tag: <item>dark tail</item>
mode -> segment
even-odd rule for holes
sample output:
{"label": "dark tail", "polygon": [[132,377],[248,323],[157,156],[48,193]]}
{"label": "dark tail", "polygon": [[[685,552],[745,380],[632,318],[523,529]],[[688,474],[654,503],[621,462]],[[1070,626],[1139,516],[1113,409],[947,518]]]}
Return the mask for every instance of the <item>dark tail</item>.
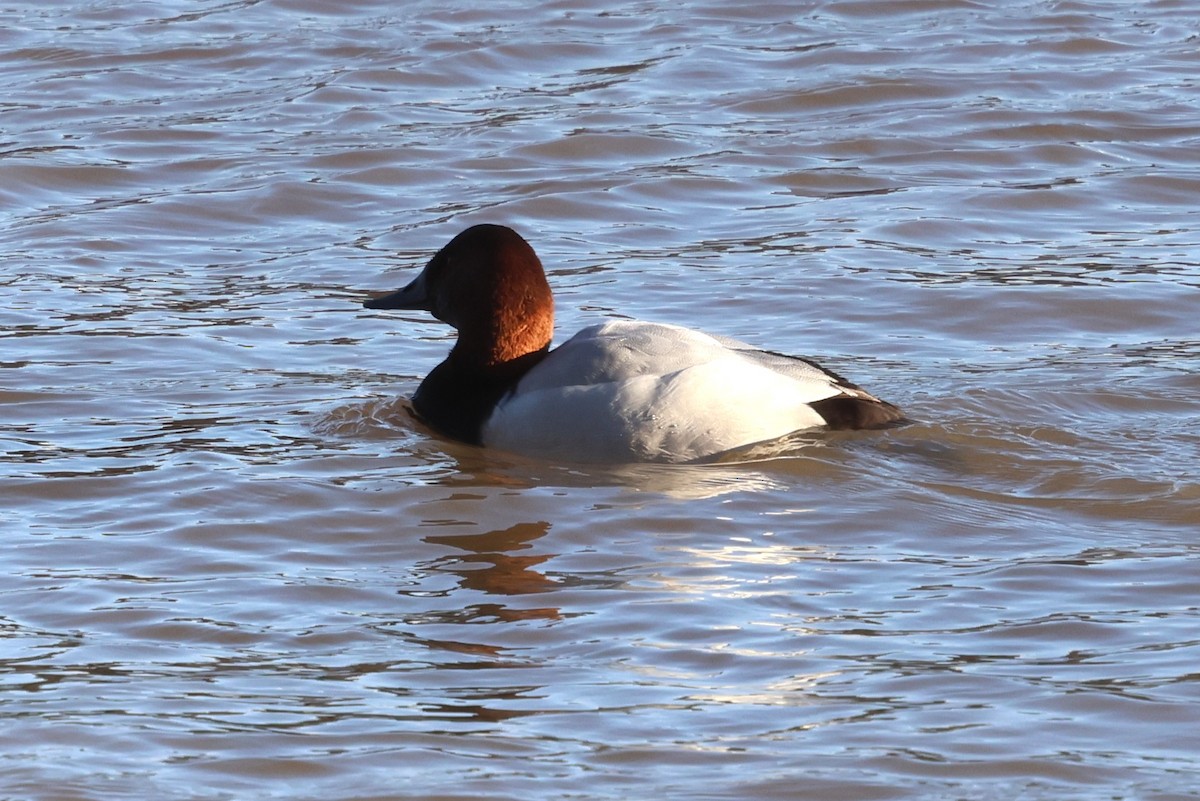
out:
{"label": "dark tail", "polygon": [[850,430],[877,429],[891,427],[907,422],[902,411],[897,407],[887,402],[871,397],[857,397],[846,395],[840,395],[813,402],[810,404],[825,420],[831,430]]}

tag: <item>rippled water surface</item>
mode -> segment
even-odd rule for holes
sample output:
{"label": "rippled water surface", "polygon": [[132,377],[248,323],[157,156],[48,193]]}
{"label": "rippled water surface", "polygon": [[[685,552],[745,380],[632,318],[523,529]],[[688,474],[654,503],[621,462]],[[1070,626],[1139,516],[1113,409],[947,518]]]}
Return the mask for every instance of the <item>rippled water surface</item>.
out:
{"label": "rippled water surface", "polygon": [[[18,799],[694,799],[1175,799],[1200,797],[1200,212],[1200,15],[1195,2],[633,2],[44,2],[0,0],[0,546],[0,797]],[[482,220],[514,225],[538,248],[557,294],[559,334],[621,315],[680,323],[819,359],[906,409],[917,422],[903,429],[798,440],[785,457],[698,467],[577,467],[485,452],[439,439],[410,420],[404,401],[451,344],[451,331],[422,314],[363,311],[366,293],[399,286],[454,232]]]}

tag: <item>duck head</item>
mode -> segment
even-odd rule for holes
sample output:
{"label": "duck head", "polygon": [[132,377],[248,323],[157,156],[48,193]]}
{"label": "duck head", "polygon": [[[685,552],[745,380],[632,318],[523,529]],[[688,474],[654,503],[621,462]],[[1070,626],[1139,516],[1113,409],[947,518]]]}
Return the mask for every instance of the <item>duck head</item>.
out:
{"label": "duck head", "polygon": [[462,231],[438,252],[412,282],[400,290],[367,300],[363,306],[372,309],[401,309],[430,311],[437,319],[454,327],[460,335],[449,359],[482,367],[498,367],[531,354],[548,350],[553,332],[553,298],[541,263],[531,246],[510,227],[483,223]]}

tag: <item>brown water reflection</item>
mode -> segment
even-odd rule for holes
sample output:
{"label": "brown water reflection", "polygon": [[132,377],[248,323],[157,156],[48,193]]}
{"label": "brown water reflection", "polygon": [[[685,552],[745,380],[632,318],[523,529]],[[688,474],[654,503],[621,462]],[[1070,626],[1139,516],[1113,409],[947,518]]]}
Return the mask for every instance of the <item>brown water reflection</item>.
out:
{"label": "brown water reflection", "polygon": [[[468,555],[447,556],[429,565],[430,569],[448,571],[461,577],[461,587],[490,594],[515,595],[543,592],[553,589],[556,582],[533,568],[553,558],[554,554],[534,555],[518,555],[513,552],[527,549],[549,532],[550,524],[544,521],[536,523],[523,523],[501,530],[480,534],[437,536],[424,537],[424,542],[448,546],[466,551]],[[557,617],[557,610],[538,610],[535,614],[525,609],[518,618],[508,618],[499,612],[500,619],[521,619],[533,616]]]}

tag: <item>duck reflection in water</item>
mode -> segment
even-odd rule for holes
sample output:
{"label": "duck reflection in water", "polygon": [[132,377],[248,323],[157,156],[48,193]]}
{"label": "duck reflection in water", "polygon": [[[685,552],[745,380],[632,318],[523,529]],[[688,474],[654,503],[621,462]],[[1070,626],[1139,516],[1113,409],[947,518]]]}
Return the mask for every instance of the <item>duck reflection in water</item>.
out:
{"label": "duck reflection in water", "polygon": [[[456,574],[460,577],[460,587],[495,595],[523,595],[550,591],[558,587],[558,583],[534,568],[552,558],[557,554],[537,554],[515,555],[511,552],[529,549],[532,542],[548,534],[550,523],[540,521],[532,523],[519,523],[506,529],[474,534],[432,536],[424,538],[426,543],[450,546],[464,552],[445,556],[429,564],[429,569]],[[511,609],[501,604],[486,604],[474,608],[479,612],[503,620],[518,620],[535,618],[556,619],[560,616],[556,608]]]}

